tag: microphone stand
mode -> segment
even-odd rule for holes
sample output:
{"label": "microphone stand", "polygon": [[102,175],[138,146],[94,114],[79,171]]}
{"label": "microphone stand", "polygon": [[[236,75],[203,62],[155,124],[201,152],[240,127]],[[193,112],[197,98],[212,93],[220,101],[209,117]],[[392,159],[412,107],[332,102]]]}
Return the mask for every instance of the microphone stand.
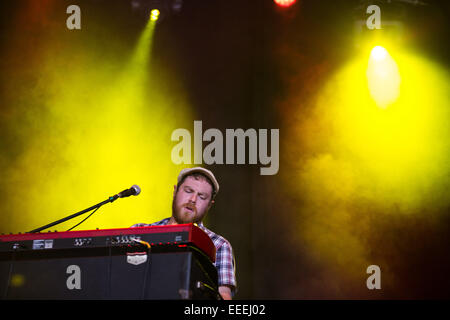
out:
{"label": "microphone stand", "polygon": [[119,199],[119,195],[115,195],[108,198],[108,199],[101,202],[95,205],[76,213],[56,221],[41,227],[35,229],[28,232],[26,233],[36,233],[48,228],[66,221],[76,217],[80,215],[90,211],[94,209],[100,208],[102,206],[106,204],[115,201],[118,197]]}

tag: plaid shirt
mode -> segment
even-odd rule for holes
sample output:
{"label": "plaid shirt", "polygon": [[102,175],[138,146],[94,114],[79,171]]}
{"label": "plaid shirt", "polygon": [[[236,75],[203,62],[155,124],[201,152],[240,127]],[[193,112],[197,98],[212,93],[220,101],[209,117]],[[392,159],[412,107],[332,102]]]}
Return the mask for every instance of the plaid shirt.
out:
{"label": "plaid shirt", "polygon": [[[208,229],[201,223],[197,224],[210,237],[216,248],[216,260],[214,264],[217,270],[218,274],[218,286],[227,286],[231,287],[232,292],[234,295],[236,288],[235,265],[235,261],[233,251],[230,243],[226,239],[221,236],[216,234]],[[132,226],[133,227],[141,227],[150,226],[165,225],[169,222],[170,218],[167,218],[160,221],[151,224],[139,223]]]}

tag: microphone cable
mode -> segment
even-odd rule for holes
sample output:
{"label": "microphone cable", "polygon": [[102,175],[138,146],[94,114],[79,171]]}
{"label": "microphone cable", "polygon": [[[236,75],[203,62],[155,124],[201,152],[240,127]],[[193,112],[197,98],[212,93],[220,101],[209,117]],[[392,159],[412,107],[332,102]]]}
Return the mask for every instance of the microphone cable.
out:
{"label": "microphone cable", "polygon": [[100,207],[98,207],[85,218],[80,222],[75,225],[66,231],[70,231],[81,224],[82,223],[94,214]]}

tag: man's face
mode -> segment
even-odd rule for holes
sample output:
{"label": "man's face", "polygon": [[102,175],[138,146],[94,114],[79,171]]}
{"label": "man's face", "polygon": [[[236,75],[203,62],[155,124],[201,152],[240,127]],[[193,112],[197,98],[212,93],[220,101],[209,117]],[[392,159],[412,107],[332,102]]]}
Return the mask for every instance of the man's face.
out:
{"label": "man's face", "polygon": [[199,223],[204,217],[214,202],[211,198],[212,196],[212,187],[205,179],[201,177],[197,179],[192,176],[188,176],[177,190],[176,185],[174,191],[174,195],[172,207],[173,215],[177,223],[181,224],[188,223]]}

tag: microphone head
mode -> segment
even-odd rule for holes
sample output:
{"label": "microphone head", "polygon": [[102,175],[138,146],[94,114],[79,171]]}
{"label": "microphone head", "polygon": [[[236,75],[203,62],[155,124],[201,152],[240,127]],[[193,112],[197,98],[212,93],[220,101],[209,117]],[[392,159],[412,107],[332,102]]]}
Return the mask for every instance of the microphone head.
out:
{"label": "microphone head", "polygon": [[133,192],[133,195],[136,196],[140,194],[141,190],[141,189],[138,185],[134,185],[130,188],[132,189],[136,192]]}

